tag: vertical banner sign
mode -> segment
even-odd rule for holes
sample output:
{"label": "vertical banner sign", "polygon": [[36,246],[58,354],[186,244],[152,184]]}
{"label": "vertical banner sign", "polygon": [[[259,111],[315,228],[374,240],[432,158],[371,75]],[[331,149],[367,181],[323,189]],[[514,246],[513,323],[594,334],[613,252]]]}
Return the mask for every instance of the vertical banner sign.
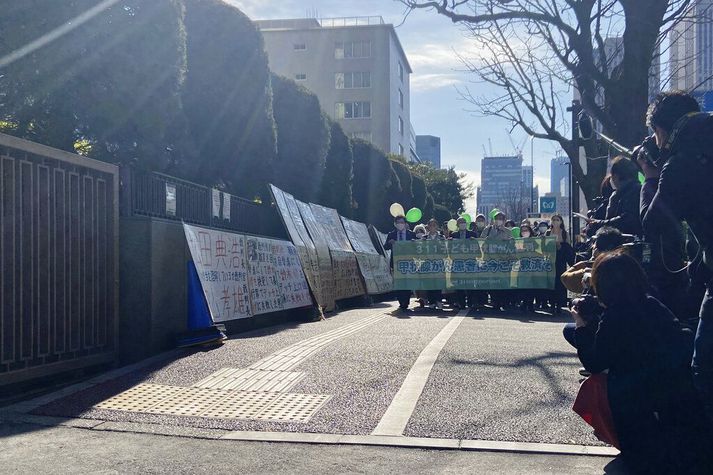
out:
{"label": "vertical banner sign", "polygon": [[184,224],[184,230],[190,251],[214,322],[223,322],[282,310],[311,306],[312,302],[307,283],[299,261],[297,250],[294,245],[286,241],[252,237]]}
{"label": "vertical banner sign", "polygon": [[393,282],[389,267],[389,263],[384,256],[380,255],[374,247],[367,226],[363,223],[358,222],[341,217],[342,222],[348,238],[355,252],[358,264],[369,294],[379,294],[391,291],[393,287]]}
{"label": "vertical banner sign", "polygon": [[394,264],[394,288],[398,290],[438,290],[467,289],[497,290],[502,289],[554,289],[555,277],[556,239],[552,237],[504,240],[484,240],[480,239],[437,241],[411,241],[395,243],[393,248]]}
{"label": "vertical banner sign", "polygon": [[344,230],[339,216],[336,210],[311,203],[310,207],[315,218],[326,238],[330,251],[334,272],[336,289],[335,294],[337,299],[347,298],[364,295],[366,292],[354,252]]}
{"label": "vertical banner sign", "polygon": [[324,298],[327,303],[326,310],[332,310],[335,308],[335,301],[337,297],[335,293],[335,278],[328,244],[320,227],[316,221],[309,204],[295,200],[299,210],[303,222],[315,246],[315,250],[318,257],[319,272]]}
{"label": "vertical banner sign", "polygon": [[176,194],[176,185],[172,183],[165,183],[166,189],[166,214],[169,216],[176,216],[177,195]]}
{"label": "vertical banner sign", "polygon": [[245,259],[245,237],[241,235],[193,226],[184,224],[184,230],[189,248],[195,264],[214,323],[250,317],[252,315],[249,296],[247,269]]}
{"label": "vertical banner sign", "polygon": [[221,201],[221,192],[216,189],[212,189],[212,213],[213,217],[220,217]]}
{"label": "vertical banner sign", "polygon": [[223,201],[222,216],[224,220],[230,221],[231,217],[231,195],[227,193],[223,193]]}
{"label": "vertical banner sign", "polygon": [[306,228],[294,197],[271,184],[270,186],[272,194],[288,234],[296,248],[306,277],[319,306],[324,309],[332,309],[335,301],[330,302],[323,288],[322,280],[316,248]]}

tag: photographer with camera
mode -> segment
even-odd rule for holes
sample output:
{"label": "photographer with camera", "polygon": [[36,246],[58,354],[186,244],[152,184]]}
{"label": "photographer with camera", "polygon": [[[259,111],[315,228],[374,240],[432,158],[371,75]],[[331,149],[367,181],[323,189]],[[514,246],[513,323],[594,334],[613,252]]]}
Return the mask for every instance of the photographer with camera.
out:
{"label": "photographer with camera", "polygon": [[590,232],[598,230],[601,226],[609,226],[619,229],[623,234],[642,235],[642,228],[640,218],[640,194],[641,186],[638,180],[638,168],[635,162],[623,156],[617,156],[612,161],[610,176],[610,185],[614,190],[609,199],[605,219],[591,219],[587,221]]}
{"label": "photographer with camera", "polygon": [[[579,262],[565,271],[561,277],[561,282],[567,290],[582,295],[582,299],[591,301],[594,294],[590,284],[590,278],[594,261],[601,253],[611,251],[620,248],[625,242],[625,238],[618,229],[607,226],[599,229],[596,234],[592,246],[592,259]],[[602,307],[576,299],[573,303],[583,304],[584,314],[592,321],[597,320]],[[563,336],[568,343],[577,348],[575,332],[576,327],[574,323],[567,323],[563,329]],[[585,370],[580,368],[580,374],[584,376],[590,374]]]}
{"label": "photographer with camera", "polygon": [[[592,267],[591,282],[596,297],[574,301],[572,313],[576,326],[577,353],[582,364],[590,373],[600,373],[607,370],[607,395],[616,434],[624,461],[638,472],[649,473],[708,473],[707,459],[711,454],[709,449],[710,425],[703,416],[703,406],[694,388],[689,365],[692,349],[693,333],[682,326],[665,306],[647,294],[648,284],[643,270],[636,260],[622,250],[599,254]],[[591,318],[591,314],[601,312],[600,319]],[[589,308],[593,303],[600,305],[600,310]]]}
{"label": "photographer with camera", "polygon": [[[649,229],[661,229],[673,220],[685,220],[699,244],[699,251],[702,262],[708,269],[713,269],[713,187],[710,182],[713,177],[713,115],[701,112],[698,102],[690,95],[681,91],[659,93],[647,111],[647,125],[655,132],[635,150],[636,159],[646,178],[642,193],[652,196],[643,215],[643,225]],[[695,339],[692,363],[696,385],[708,405],[709,415],[713,414],[713,278],[707,282],[707,289],[700,307],[700,319]]]}

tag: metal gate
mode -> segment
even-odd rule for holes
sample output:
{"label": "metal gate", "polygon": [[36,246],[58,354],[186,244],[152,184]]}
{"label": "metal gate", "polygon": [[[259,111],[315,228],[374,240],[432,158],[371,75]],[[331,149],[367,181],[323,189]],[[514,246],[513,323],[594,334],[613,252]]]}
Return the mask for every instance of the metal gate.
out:
{"label": "metal gate", "polygon": [[118,328],[118,167],[6,135],[0,134],[0,340],[0,386],[82,367],[111,361],[115,358]]}

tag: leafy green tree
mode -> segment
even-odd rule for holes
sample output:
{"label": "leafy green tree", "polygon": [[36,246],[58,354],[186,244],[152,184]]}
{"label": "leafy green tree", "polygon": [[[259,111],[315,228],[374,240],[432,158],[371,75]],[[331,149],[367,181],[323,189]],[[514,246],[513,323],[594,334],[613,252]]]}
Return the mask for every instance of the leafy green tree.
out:
{"label": "leafy green tree", "polygon": [[403,163],[397,160],[390,160],[390,164],[398,181],[399,187],[392,189],[391,199],[395,202],[401,203],[406,211],[415,206],[415,202],[412,187],[412,176],[408,167]]}
{"label": "leafy green tree", "polygon": [[390,192],[396,184],[394,174],[389,161],[386,155],[369,142],[358,139],[352,141],[354,160],[354,170],[353,193],[356,206],[354,214],[355,219],[368,224],[372,224],[382,231],[392,229],[392,218],[389,213],[389,206],[394,200],[390,197]]}
{"label": "leafy green tree", "polygon": [[274,181],[276,185],[291,193],[297,198],[304,201],[316,201],[324,172],[326,158],[330,143],[330,128],[326,114],[321,109],[317,96],[290,79],[273,75],[274,115],[277,128],[278,153],[274,168]]}
{"label": "leafy green tree", "polygon": [[[172,143],[168,140],[168,127],[180,114],[179,92],[185,67],[182,6],[178,0],[126,0],[103,8],[93,0],[71,0],[60,2],[48,0],[32,0],[17,2],[7,0],[0,3],[3,13],[0,17],[0,57],[11,58],[0,65],[0,128],[13,134],[73,152],[76,143],[82,143],[84,153],[102,160],[116,162],[142,161],[153,168],[164,169],[171,160]],[[66,32],[40,47],[23,51],[23,47],[61,27],[70,27]]]}
{"label": "leafy green tree", "polygon": [[331,137],[329,149],[327,154],[324,174],[321,185],[319,202],[324,205],[336,209],[343,216],[350,218],[353,214],[353,198],[352,193],[353,171],[353,154],[351,142],[337,121],[329,120]]}
{"label": "leafy green tree", "polygon": [[250,19],[236,8],[218,0],[186,0],[186,20],[188,70],[182,96],[189,131],[195,150],[193,159],[186,168],[187,173],[196,180],[210,185],[223,184],[234,193],[246,197],[263,196],[267,193],[266,184],[271,180],[272,166],[276,156],[276,130],[273,118],[273,103],[270,73],[262,37]]}
{"label": "leafy green tree", "polygon": [[446,221],[450,220],[454,215],[454,213],[452,213],[445,207],[439,204],[435,204],[433,212],[433,217],[441,224]]}

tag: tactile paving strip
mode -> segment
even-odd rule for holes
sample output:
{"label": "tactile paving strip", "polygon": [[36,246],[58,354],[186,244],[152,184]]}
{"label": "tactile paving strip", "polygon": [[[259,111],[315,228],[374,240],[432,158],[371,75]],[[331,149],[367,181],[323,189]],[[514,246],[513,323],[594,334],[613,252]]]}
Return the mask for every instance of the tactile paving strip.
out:
{"label": "tactile paving strip", "polygon": [[303,379],[305,374],[301,372],[275,371],[268,371],[249,369],[224,368],[192,386],[197,387],[232,390],[255,391],[284,392],[288,391]]}
{"label": "tactile paving strip", "polygon": [[187,387],[163,400],[154,406],[144,411],[148,413],[185,416],[198,416],[215,405],[219,405],[222,399],[226,398],[229,393],[225,391],[212,389]]}
{"label": "tactile paving strip", "polygon": [[136,412],[143,412],[182,390],[184,388],[152,384],[140,384],[128,390],[98,404],[94,407],[101,409],[106,409]]}
{"label": "tactile paving strip", "polygon": [[305,422],[332,397],[327,395],[291,394],[270,392],[238,391],[191,387],[178,387],[149,384],[142,384],[95,406],[99,408],[133,412],[179,416],[193,416],[226,419],[257,419],[287,422]]}
{"label": "tactile paving strip", "polygon": [[258,392],[232,392],[224,399],[220,403],[215,405],[201,414],[202,417],[206,417],[226,419],[254,419],[257,414],[268,406],[278,397],[278,393]]}
{"label": "tactile paving strip", "polygon": [[332,397],[328,395],[294,394],[280,394],[272,403],[255,416],[255,419],[275,421],[306,422]]}

